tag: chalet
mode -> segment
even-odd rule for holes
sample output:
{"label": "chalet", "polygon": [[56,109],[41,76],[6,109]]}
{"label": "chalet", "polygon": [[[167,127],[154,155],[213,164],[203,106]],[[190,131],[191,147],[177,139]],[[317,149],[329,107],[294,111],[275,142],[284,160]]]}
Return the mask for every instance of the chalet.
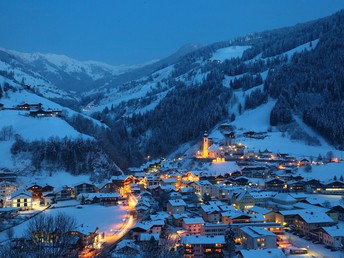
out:
{"label": "chalet", "polygon": [[113,253],[112,252],[112,257],[117,257],[118,254],[118,257],[134,257],[139,256],[140,252],[141,249],[139,245],[135,244],[135,242],[134,240],[130,240],[124,239],[126,240],[123,240],[118,243],[117,244],[115,249]]}
{"label": "chalet", "polygon": [[263,151],[259,150],[258,153],[259,158],[264,159],[268,159],[272,158],[273,154],[272,156],[272,151],[270,151],[267,149],[266,149]]}
{"label": "chalet", "polygon": [[245,176],[242,176],[235,178],[233,182],[237,185],[241,186],[245,186],[249,184],[249,178],[248,178]]}
{"label": "chalet", "polygon": [[241,174],[244,176],[251,177],[260,178],[264,177],[265,173],[267,172],[267,168],[263,166],[246,166],[241,170]]}
{"label": "chalet", "polygon": [[82,225],[77,228],[77,229],[70,232],[71,235],[74,236],[78,236],[80,240],[81,245],[84,246],[96,246],[99,242],[99,237],[98,228],[92,229],[89,227],[82,224]]}
{"label": "chalet", "polygon": [[188,215],[184,213],[185,214],[172,214],[172,224],[177,227],[182,227],[183,220],[184,218],[188,218]]}
{"label": "chalet", "polygon": [[297,200],[290,195],[291,194],[285,193],[279,193],[273,197],[272,200],[275,203],[283,205],[292,205],[298,202],[297,201]]}
{"label": "chalet", "polygon": [[31,111],[29,112],[29,116],[34,117],[52,117],[53,115],[52,111],[47,111],[40,109],[39,110]]}
{"label": "chalet", "polygon": [[42,195],[42,186],[38,185],[39,184],[35,184],[31,186],[26,189],[28,191],[31,193],[33,198],[36,199],[41,197]]}
{"label": "chalet", "polygon": [[251,218],[249,215],[245,214],[242,212],[235,212],[227,211],[221,213],[221,217],[222,221],[220,221],[224,224],[241,223],[249,223]]}
{"label": "chalet", "polygon": [[102,193],[108,193],[117,192],[118,188],[119,187],[117,187],[111,182],[107,182],[100,185],[99,186],[99,192]]}
{"label": "chalet", "polygon": [[200,209],[200,213],[205,221],[208,222],[219,223],[217,222],[221,221],[221,212],[220,208],[216,205],[201,205]]}
{"label": "chalet", "polygon": [[17,191],[17,185],[14,183],[6,181],[2,181],[1,183],[0,181],[0,196],[7,197],[7,198],[10,197],[13,192]]}
{"label": "chalet", "polygon": [[324,227],[320,228],[319,233],[319,241],[326,245],[327,246],[338,249],[342,248],[344,244],[344,227],[341,225],[335,225],[337,226]]}
{"label": "chalet", "polygon": [[311,164],[311,162],[307,159],[303,158],[305,159],[300,160],[298,164],[301,166],[306,166]]}
{"label": "chalet", "polygon": [[167,203],[167,212],[170,214],[180,214],[185,213],[185,211],[186,203],[182,200],[176,199],[178,200],[169,200]]}
{"label": "chalet", "polygon": [[144,221],[143,222],[137,223],[131,230],[132,235],[133,239],[138,240],[141,234],[144,233],[148,233],[152,225],[150,222]]}
{"label": "chalet", "polygon": [[94,193],[98,191],[97,187],[95,185],[88,183],[76,183],[78,184],[74,184],[74,190],[75,196],[77,196],[81,193]]}
{"label": "chalet", "polygon": [[200,235],[201,231],[201,229],[204,223],[205,223],[202,217],[197,217],[193,218],[184,218],[183,220],[182,227],[186,230],[192,235]]}
{"label": "chalet", "polygon": [[305,189],[307,193],[311,193],[320,192],[322,191],[323,185],[323,184],[319,182],[321,181],[314,179],[310,179],[312,180],[304,181],[305,183]]}
{"label": "chalet", "polygon": [[295,230],[299,232],[304,235],[309,236],[311,231],[318,228],[318,227],[331,226],[335,224],[335,222],[325,213],[321,211],[303,211],[305,212],[300,212],[295,216],[294,220]]}
{"label": "chalet", "polygon": [[292,182],[287,182],[288,188],[290,192],[305,192],[306,185],[304,181],[290,181]]}
{"label": "chalet", "polygon": [[42,103],[33,104],[23,103],[25,104],[18,105],[17,104],[16,109],[21,110],[34,110],[32,109],[36,110],[36,109],[40,110],[42,107]]}
{"label": "chalet", "polygon": [[53,192],[44,192],[42,196],[41,197],[41,204],[45,205],[46,206],[50,205],[54,203],[55,203],[56,198],[56,194]]}
{"label": "chalet", "polygon": [[228,226],[227,224],[219,223],[204,223],[201,229],[201,235],[209,236],[214,235],[212,236],[219,235],[225,235],[226,233],[227,228],[228,230]]}
{"label": "chalet", "polygon": [[119,196],[118,193],[81,193],[77,196],[77,200],[81,201],[83,205],[84,203],[87,204],[99,203],[102,205],[107,205],[105,206],[112,205],[117,205]]}
{"label": "chalet", "polygon": [[33,202],[32,194],[24,189],[20,189],[10,195],[12,196],[10,197],[11,203],[11,207],[15,208],[19,208],[25,210],[33,209],[32,208],[32,200]]}
{"label": "chalet", "polygon": [[207,180],[202,180],[200,181],[191,183],[190,186],[191,186],[195,189],[195,193],[200,196],[204,196],[206,194],[212,196],[214,196],[215,187],[217,188],[217,186],[213,186],[214,185]]}
{"label": "chalet", "polygon": [[64,187],[57,188],[55,191],[56,197],[55,195],[56,201],[61,201],[73,199],[75,197],[74,188],[67,186],[62,186]]}
{"label": "chalet", "polygon": [[246,226],[239,229],[239,238],[244,248],[251,249],[272,248],[277,248],[277,236],[273,233],[261,227]]}
{"label": "chalet", "polygon": [[344,182],[336,180],[333,181],[329,183],[324,185],[323,188],[322,193],[327,194],[344,194]]}
{"label": "chalet", "polygon": [[223,250],[226,242],[224,235],[219,235],[215,236],[185,236],[181,237],[181,244],[183,245],[184,253],[184,258],[199,257],[211,257],[215,258],[224,257]]}
{"label": "chalet", "polygon": [[280,179],[276,178],[272,178],[265,181],[265,190],[278,191],[285,191],[286,189],[286,185],[284,181]]}
{"label": "chalet", "polygon": [[249,192],[242,189],[240,189],[238,190],[233,192],[232,199],[231,201],[233,205],[236,209],[247,209],[252,208],[255,204],[255,200],[251,194]]}
{"label": "chalet", "polygon": [[257,206],[251,207],[253,208],[248,209],[248,213],[251,214],[261,214],[263,215],[266,222],[273,222],[275,221],[275,217],[274,212],[268,209]]}
{"label": "chalet", "polygon": [[114,185],[118,187],[118,191],[120,195],[120,196],[124,196],[130,193],[131,193],[130,184],[136,183],[135,182],[136,178],[132,176],[120,175],[119,176],[115,176],[111,177],[111,180]]}

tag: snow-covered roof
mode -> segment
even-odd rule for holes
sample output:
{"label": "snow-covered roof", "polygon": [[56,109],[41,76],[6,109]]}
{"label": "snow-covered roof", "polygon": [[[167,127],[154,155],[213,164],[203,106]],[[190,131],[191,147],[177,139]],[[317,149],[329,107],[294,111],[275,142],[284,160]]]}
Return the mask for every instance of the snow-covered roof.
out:
{"label": "snow-covered roof", "polygon": [[246,226],[239,229],[248,235],[254,238],[258,237],[267,236],[276,236],[275,234],[267,230],[262,227],[260,227]]}
{"label": "snow-covered roof", "polygon": [[168,201],[170,205],[174,207],[179,206],[186,206],[186,203],[182,200],[178,199],[176,200],[170,200]]}
{"label": "snow-covered roof", "polygon": [[255,206],[254,207],[247,209],[250,211],[254,213],[259,213],[264,215],[265,214],[272,212],[271,210],[263,208],[264,207]]}
{"label": "snow-covered roof", "polygon": [[217,144],[213,144],[207,149],[210,151],[220,151],[220,149],[218,145]]}
{"label": "snow-covered roof", "polygon": [[283,258],[287,257],[286,256],[281,249],[275,248],[273,249],[247,249],[238,251],[241,253],[241,254],[243,258],[249,258],[266,257]]}
{"label": "snow-covered roof", "polygon": [[24,189],[20,189],[11,194],[11,195],[10,199],[12,199],[20,195],[25,195],[31,197],[32,197],[32,194],[28,191]]}
{"label": "snow-covered roof", "polygon": [[204,212],[209,213],[213,212],[215,211],[220,212],[220,208],[218,206],[214,205],[201,205],[201,209],[202,208]]}
{"label": "snow-covered roof", "polygon": [[296,199],[292,197],[292,196],[287,193],[279,193],[273,197],[273,200],[278,200],[286,202],[296,202]]}
{"label": "snow-covered roof", "polygon": [[202,217],[197,217],[193,218],[184,218],[183,220],[185,224],[203,224],[204,222],[204,221]]}
{"label": "snow-covered roof", "polygon": [[140,251],[140,246],[136,244],[134,240],[123,240],[119,242],[118,241],[115,251],[118,251],[126,247],[129,247],[134,249],[138,251]]}
{"label": "snow-covered roof", "polygon": [[310,212],[300,212],[298,215],[307,223],[332,223],[334,222],[326,213],[320,212],[316,212],[312,211]]}
{"label": "snow-covered roof", "polygon": [[181,239],[181,243],[184,244],[201,244],[199,245],[206,244],[225,244],[225,237],[222,235],[218,235],[216,236],[182,236]]}
{"label": "snow-covered roof", "polygon": [[174,178],[168,178],[166,179],[165,179],[160,180],[164,183],[175,183],[178,181]]}
{"label": "snow-covered roof", "polygon": [[161,212],[163,211],[159,212],[156,214],[151,214],[150,217],[151,220],[164,220],[169,218],[169,214],[166,212]]}
{"label": "snow-covered roof", "polygon": [[327,232],[326,233],[332,237],[344,237],[344,226],[341,224],[337,224],[339,225],[328,227],[322,227],[323,230]]}

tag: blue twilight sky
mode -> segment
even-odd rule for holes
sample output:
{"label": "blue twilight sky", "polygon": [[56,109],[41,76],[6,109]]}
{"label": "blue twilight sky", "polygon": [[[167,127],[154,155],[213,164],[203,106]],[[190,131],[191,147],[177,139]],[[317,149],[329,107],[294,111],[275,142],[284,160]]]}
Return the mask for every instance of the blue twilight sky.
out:
{"label": "blue twilight sky", "polygon": [[0,47],[25,52],[37,52],[63,54],[81,60],[94,60],[107,62],[111,64],[135,64],[165,57],[177,50],[180,46],[186,43],[201,43],[206,44],[229,39],[248,33],[286,26],[326,16],[344,8],[344,0],[172,0],[33,0],[0,0]]}

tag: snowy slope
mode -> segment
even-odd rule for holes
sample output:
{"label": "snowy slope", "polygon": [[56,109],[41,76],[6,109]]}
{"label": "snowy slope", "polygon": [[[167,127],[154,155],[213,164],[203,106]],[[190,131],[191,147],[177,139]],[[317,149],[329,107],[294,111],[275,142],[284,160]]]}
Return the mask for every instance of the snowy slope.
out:
{"label": "snowy slope", "polygon": [[229,46],[231,47],[223,48],[219,49],[215,52],[214,53],[210,59],[211,60],[218,60],[222,62],[223,61],[227,59],[237,58],[241,58],[244,51],[250,48],[250,46]]}
{"label": "snowy slope", "polygon": [[34,63],[40,61],[44,61],[46,70],[49,70],[50,72],[59,73],[59,69],[61,69],[67,73],[78,73],[82,72],[86,73],[94,80],[100,79],[104,74],[106,72],[110,73],[113,75],[117,75],[139,67],[141,65],[125,65],[113,66],[105,63],[94,61],[79,61],[71,58],[64,55],[60,55],[48,53],[49,54],[35,53],[22,53],[17,51],[1,49],[2,50],[13,55],[18,58],[24,62],[29,64]]}

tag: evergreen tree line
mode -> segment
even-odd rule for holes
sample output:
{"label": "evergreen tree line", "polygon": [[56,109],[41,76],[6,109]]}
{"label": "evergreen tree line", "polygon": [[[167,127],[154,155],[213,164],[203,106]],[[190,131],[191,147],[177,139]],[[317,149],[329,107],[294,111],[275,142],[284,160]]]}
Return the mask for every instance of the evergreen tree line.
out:
{"label": "evergreen tree line", "polygon": [[63,169],[74,175],[93,173],[97,173],[102,178],[106,175],[116,174],[118,170],[116,166],[110,161],[106,154],[95,140],[81,138],[73,139],[65,137],[61,139],[57,137],[50,138],[47,140],[38,140],[30,142],[24,140],[19,137],[17,137],[14,144],[12,145],[11,150],[12,155],[19,155],[22,153],[30,153],[31,157],[30,160],[34,171],[39,171],[43,169],[54,171]]}
{"label": "evergreen tree line", "polygon": [[342,11],[329,20],[334,22],[332,23],[326,22],[326,27],[331,28],[329,32],[322,34],[316,48],[312,51],[305,51],[295,54],[289,62],[279,66],[275,69],[269,72],[265,85],[271,96],[278,99],[276,105],[271,114],[271,125],[290,122],[290,111],[294,112],[303,117],[303,121],[319,132],[323,136],[331,142],[341,148],[344,147],[344,125],[343,121],[344,113],[343,105],[344,95],[344,11]]}

